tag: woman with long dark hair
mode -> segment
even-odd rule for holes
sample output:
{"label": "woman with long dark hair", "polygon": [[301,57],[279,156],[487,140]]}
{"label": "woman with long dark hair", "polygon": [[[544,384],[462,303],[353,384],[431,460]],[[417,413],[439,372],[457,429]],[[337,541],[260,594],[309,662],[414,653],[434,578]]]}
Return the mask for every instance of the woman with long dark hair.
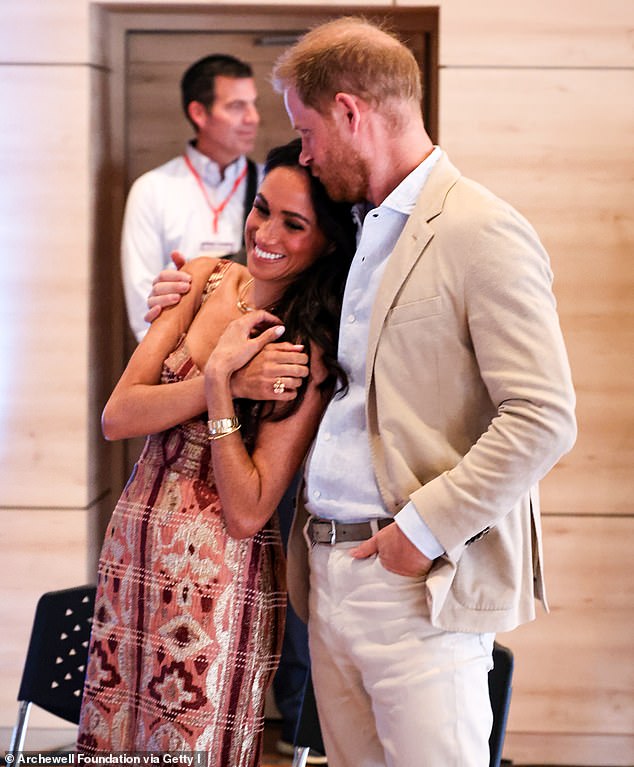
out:
{"label": "woman with long dark hair", "polygon": [[[249,269],[225,260],[200,258],[187,263],[193,287],[178,305],[162,312],[133,355],[103,412],[103,431],[108,440],[150,434],[113,515],[102,550],[93,630],[77,748],[91,754],[116,751],[206,751],[210,767],[254,767],[261,756],[264,698],[278,661],[286,600],[283,562],[275,511],[284,492],[303,461],[328,399],[346,386],[346,378],[336,359],[339,317],[345,279],[354,250],[354,231],[348,206],[331,202],[318,180],[299,164],[299,141],[271,151],[261,186],[244,229]],[[283,339],[309,355],[310,371],[292,400],[260,402],[232,399],[230,377],[270,342]],[[281,377],[271,382],[272,392],[283,392],[287,383]]]}

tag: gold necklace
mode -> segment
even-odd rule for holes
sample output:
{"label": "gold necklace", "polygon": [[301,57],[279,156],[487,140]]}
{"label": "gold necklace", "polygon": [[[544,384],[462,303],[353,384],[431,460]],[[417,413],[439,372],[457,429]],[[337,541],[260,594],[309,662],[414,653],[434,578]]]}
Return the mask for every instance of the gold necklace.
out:
{"label": "gold necklace", "polygon": [[252,278],[243,285],[238,294],[236,302],[237,308],[243,313],[247,313],[253,311],[256,307],[251,306],[247,304],[244,297],[247,291],[251,285],[254,281],[254,278]]}
{"label": "gold necklace", "polygon": [[[253,277],[243,285],[238,294],[236,301],[237,308],[243,313],[251,312],[257,309],[258,307],[249,305],[245,299],[245,295],[251,285],[254,281]],[[273,303],[262,308],[266,311],[271,312],[275,312],[275,304]]]}

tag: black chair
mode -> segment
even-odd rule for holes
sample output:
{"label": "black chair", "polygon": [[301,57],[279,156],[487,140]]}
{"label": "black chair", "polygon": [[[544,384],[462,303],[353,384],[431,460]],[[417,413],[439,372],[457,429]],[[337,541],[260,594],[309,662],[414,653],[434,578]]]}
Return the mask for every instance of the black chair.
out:
{"label": "black chair", "polygon": [[[513,655],[510,649],[495,642],[493,652],[493,667],[489,674],[489,692],[493,716],[493,725],[489,741],[490,755],[489,767],[500,767],[505,733],[511,696],[513,667]],[[321,753],[325,753],[318,717],[311,676],[309,671],[306,682],[302,706],[295,736],[293,767],[306,767],[309,750],[313,749]]]}
{"label": "black chair", "polygon": [[[514,660],[512,652],[509,648],[495,642],[493,652],[493,667],[489,673],[488,682],[490,699],[493,716],[492,730],[489,738],[490,760],[489,767],[499,767],[502,763],[502,754],[507,722],[511,699]],[[504,760],[504,765],[512,762]]]}
{"label": "black chair", "polygon": [[28,649],[17,699],[19,703],[17,720],[13,730],[8,753],[16,754],[23,749],[31,706],[33,704],[67,721],[77,724],[79,720],[95,597],[96,587],[89,585],[44,593],[39,599],[36,610]]}

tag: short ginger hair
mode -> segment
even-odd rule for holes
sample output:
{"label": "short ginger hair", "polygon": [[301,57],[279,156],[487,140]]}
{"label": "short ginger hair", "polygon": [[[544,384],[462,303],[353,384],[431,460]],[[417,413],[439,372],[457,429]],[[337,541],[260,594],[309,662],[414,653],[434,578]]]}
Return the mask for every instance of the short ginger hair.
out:
{"label": "short ginger hair", "polygon": [[421,72],[413,53],[391,32],[361,17],[348,16],[324,23],[310,30],[280,56],[274,66],[272,76],[273,87],[280,93],[289,87],[294,88],[303,104],[323,113],[338,91],[357,95],[379,112],[385,108],[391,111],[394,101],[413,100],[420,104],[422,100]]}

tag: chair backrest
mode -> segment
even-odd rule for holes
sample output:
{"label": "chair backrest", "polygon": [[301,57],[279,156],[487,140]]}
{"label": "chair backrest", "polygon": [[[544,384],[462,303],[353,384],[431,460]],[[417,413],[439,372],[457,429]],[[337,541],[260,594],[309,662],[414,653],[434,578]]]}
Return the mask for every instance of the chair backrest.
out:
{"label": "chair backrest", "polygon": [[70,722],[78,723],[84,682],[96,588],[91,585],[44,593],[40,598],[37,606],[18,696],[18,700],[31,702],[43,709]]}
{"label": "chair backrest", "polygon": [[490,767],[499,767],[501,760],[512,689],[512,679],[514,662],[512,650],[496,642],[493,649],[493,667],[489,673],[488,682],[490,699],[493,717],[493,723],[489,741],[490,757]]}

